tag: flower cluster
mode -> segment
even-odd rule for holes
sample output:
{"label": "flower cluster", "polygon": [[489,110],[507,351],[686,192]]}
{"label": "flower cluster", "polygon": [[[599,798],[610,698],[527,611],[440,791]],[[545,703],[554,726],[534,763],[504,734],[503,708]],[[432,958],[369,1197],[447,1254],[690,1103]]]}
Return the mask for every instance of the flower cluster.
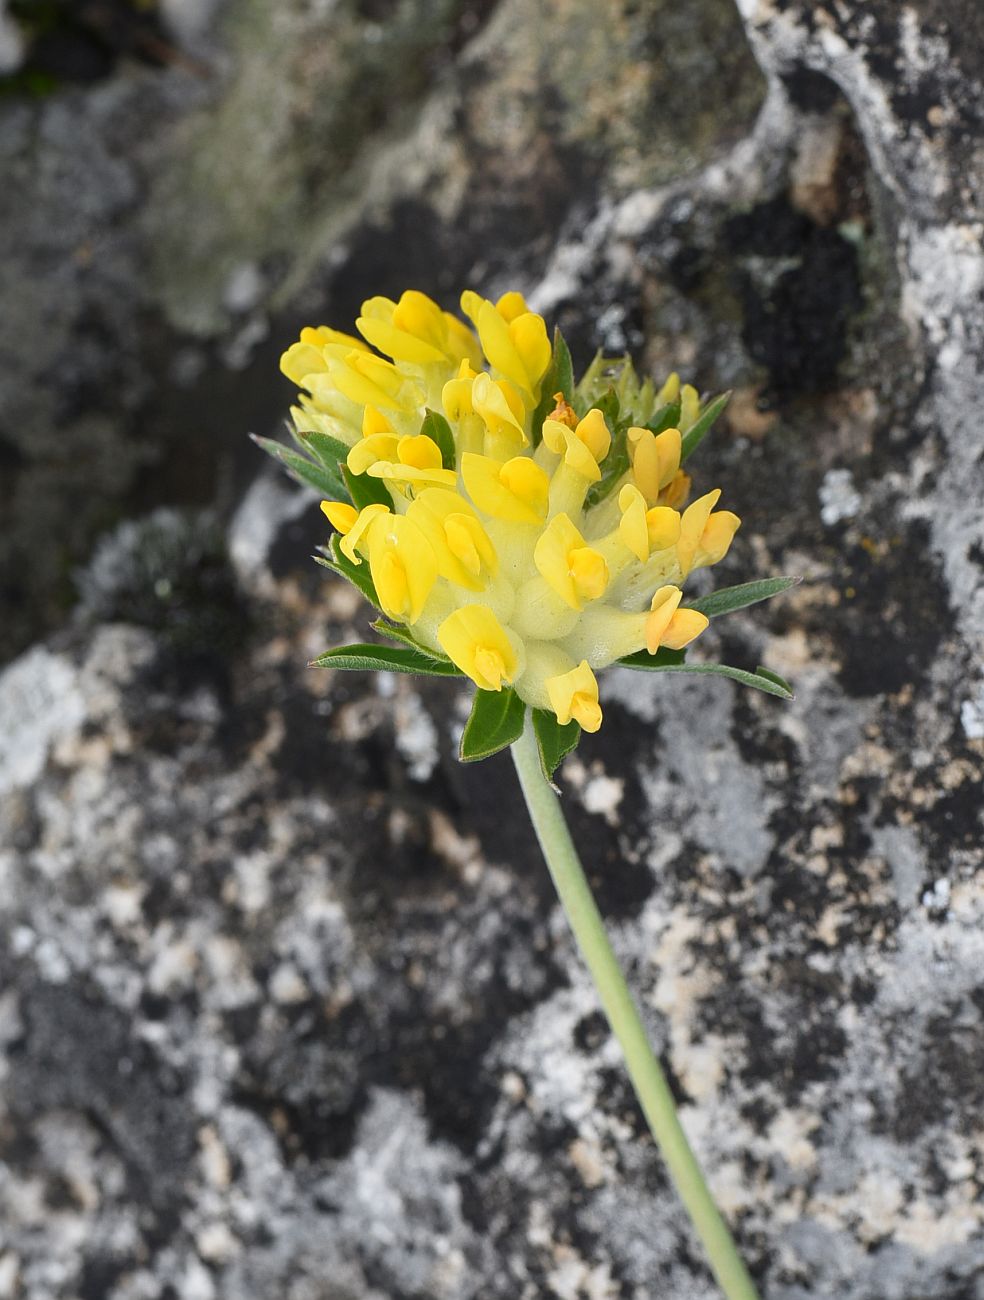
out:
{"label": "flower cluster", "polygon": [[[710,491],[687,505],[692,481],[681,465],[724,404],[724,398],[703,407],[696,391],[672,374],[660,389],[639,380],[629,360],[597,359],[575,387],[567,347],[515,291],[493,302],[467,290],[460,306],[471,327],[420,292],[407,291],[396,301],[380,296],[364,302],[353,336],[323,326],[305,329],[281,359],[282,371],[303,390],[292,412],[297,441],[323,469],[299,476],[336,490],[322,508],[336,531],[330,560],[367,593],[419,661],[461,671],[483,692],[512,691],[523,704],[591,732],[602,724],[596,672],[617,661],[681,650],[706,628],[707,614],[682,604],[682,584],[692,571],[724,557],[740,522],[734,513],[715,509],[721,492]],[[269,445],[297,474],[297,454]]]}

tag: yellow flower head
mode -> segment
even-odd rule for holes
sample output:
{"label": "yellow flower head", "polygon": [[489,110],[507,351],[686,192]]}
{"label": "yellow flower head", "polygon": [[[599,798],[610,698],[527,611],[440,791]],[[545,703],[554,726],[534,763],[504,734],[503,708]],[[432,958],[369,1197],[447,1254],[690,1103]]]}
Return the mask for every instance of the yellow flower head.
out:
{"label": "yellow flower head", "polygon": [[519,706],[543,711],[561,725],[596,731],[602,722],[596,673],[614,661],[673,666],[709,622],[704,612],[685,606],[682,583],[691,571],[724,558],[740,522],[735,514],[715,509],[721,491],[710,491],[687,506],[690,481],[681,464],[707,425],[696,389],[672,374],[658,390],[623,361],[597,360],[575,387],[564,341],[551,346],[545,322],[517,292],[493,301],[468,290],[460,297],[464,321],[423,294],[409,289],[397,299],[369,298],[355,325],[362,338],[323,327],[305,330],[284,355],[281,368],[304,391],[295,410],[296,440],[312,458],[310,481],[319,473],[353,498],[328,500],[322,506],[336,533],[329,562],[351,576],[411,643],[389,657],[409,656],[419,671],[461,672],[485,693],[513,692]]}

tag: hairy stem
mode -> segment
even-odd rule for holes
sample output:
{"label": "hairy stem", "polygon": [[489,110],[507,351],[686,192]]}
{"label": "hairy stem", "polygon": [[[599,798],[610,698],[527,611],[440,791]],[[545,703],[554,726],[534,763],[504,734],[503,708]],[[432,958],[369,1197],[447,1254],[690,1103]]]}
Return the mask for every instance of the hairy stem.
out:
{"label": "hairy stem", "polygon": [[569,923],[593,979],[612,1030],[622,1049],[634,1089],[672,1180],[706,1252],[713,1273],[727,1300],[757,1300],[757,1293],[727,1227],[716,1206],[681,1125],[665,1075],[650,1046],[636,1006],[614,954],[554,789],[543,773],[532,725],[528,720],[524,734],[511,746],[515,766],[537,837]]}

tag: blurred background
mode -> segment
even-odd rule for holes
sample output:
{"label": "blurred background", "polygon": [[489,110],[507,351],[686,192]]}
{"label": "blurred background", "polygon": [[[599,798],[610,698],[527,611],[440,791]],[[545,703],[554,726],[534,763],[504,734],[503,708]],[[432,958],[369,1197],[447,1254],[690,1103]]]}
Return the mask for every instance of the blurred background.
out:
{"label": "blurred background", "polygon": [[454,309],[460,289],[519,290],[567,335],[579,368],[600,348],[734,397],[694,469],[745,522],[717,583],[795,572],[807,580],[791,594],[715,625],[701,652],[747,668],[762,662],[795,682],[791,706],[717,681],[605,676],[606,725],[562,769],[565,805],[710,1180],[767,1300],[984,1300],[984,916],[981,779],[984,774],[984,382],[984,13],[970,0],[691,0],[0,0],[0,1300],[534,1300],[711,1300],[714,1288],[665,1179],[552,896],[506,756],[466,769],[454,760],[467,697],[448,683],[312,672],[307,659],[366,632],[365,610],[308,558],[326,534],[316,500],[278,475],[246,435],[280,436],[293,393],[276,360],[305,323],[349,328],[364,297],[419,287]]}

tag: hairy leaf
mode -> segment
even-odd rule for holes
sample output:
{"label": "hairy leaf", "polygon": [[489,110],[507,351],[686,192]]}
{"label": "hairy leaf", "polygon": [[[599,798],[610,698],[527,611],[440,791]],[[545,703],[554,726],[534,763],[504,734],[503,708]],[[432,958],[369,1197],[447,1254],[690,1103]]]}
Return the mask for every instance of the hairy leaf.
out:
{"label": "hairy leaf", "polygon": [[552,779],[553,773],[566,756],[573,752],[579,742],[581,733],[580,725],[573,719],[566,725],[560,724],[554,714],[546,710],[534,709],[532,713],[532,721],[543,771],[548,780]]}
{"label": "hairy leaf", "polygon": [[504,687],[500,692],[477,690],[470,715],[463,732],[460,747],[460,757],[462,761],[477,761],[488,757],[516,741],[522,733],[525,719],[525,705],[513,689]]}
{"label": "hairy leaf", "polygon": [[653,658],[643,651],[619,660],[619,664],[626,667],[644,671],[685,673],[699,675],[717,675],[726,677],[742,684],[785,699],[794,699],[791,687],[779,675],[760,667],[752,672],[717,663],[691,663],[661,664],[652,662]]}
{"label": "hairy leaf", "polygon": [[251,439],[268,454],[280,461],[295,480],[304,486],[313,488],[323,496],[332,499],[345,499],[348,495],[345,485],[337,473],[326,466],[314,462],[283,444],[271,439],[252,434]]}
{"label": "hairy leaf", "polygon": [[802,580],[797,577],[777,577],[750,582],[720,589],[688,603],[687,607],[697,610],[709,618],[726,614],[770,598],[798,584]]}
{"label": "hairy leaf", "polygon": [[342,473],[354,506],[360,511],[370,504],[384,504],[388,509],[392,509],[393,502],[383,480],[371,476],[367,473],[355,475],[346,466],[342,468]]}
{"label": "hairy leaf", "polygon": [[445,665],[407,646],[390,646],[367,644],[352,644],[327,651],[313,660],[310,666],[357,671],[389,671],[440,676],[462,676],[453,665]]}

